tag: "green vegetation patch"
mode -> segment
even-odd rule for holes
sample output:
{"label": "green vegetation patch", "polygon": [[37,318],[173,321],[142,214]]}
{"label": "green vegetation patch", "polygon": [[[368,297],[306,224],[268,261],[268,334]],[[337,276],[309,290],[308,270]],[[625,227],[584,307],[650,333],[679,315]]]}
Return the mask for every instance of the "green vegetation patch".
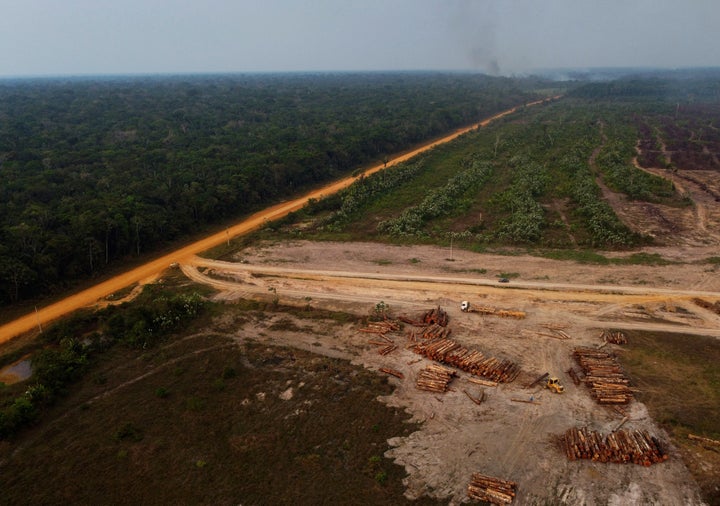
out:
{"label": "green vegetation patch", "polygon": [[[492,125],[467,134],[422,156],[417,162],[392,168],[358,182],[345,191],[322,202],[313,203],[301,214],[305,222],[296,232],[306,237],[326,239],[383,240],[406,243],[430,243],[447,245],[450,240],[459,247],[476,250],[484,246],[523,245],[558,248],[629,248],[649,241],[626,227],[603,197],[597,178],[618,164],[628,168],[646,191],[623,188],[632,198],[667,199],[675,191],[661,179],[632,167],[631,160],[637,133],[625,118],[626,110],[612,103],[592,104],[577,100],[567,100],[536,108],[529,108]],[[618,172],[616,180],[624,180],[627,174]]]}
{"label": "green vegetation patch", "polygon": [[[116,345],[138,349],[146,349],[154,347],[174,331],[181,328],[192,329],[206,311],[208,304],[197,292],[173,291],[150,285],[136,301],[106,308],[96,312],[82,311],[51,326],[42,335],[42,341],[32,346],[31,357],[33,372],[31,379],[0,391],[0,439],[7,438],[34,422],[86,374],[91,365],[101,357],[104,352]],[[101,385],[105,381],[95,381]]]}
{"label": "green vegetation patch", "polygon": [[[400,409],[385,407],[376,397],[392,392],[386,378],[343,361],[320,357],[306,352],[251,343],[242,347],[218,335],[199,335],[190,339],[178,339],[144,353],[139,361],[135,350],[116,348],[95,368],[109,379],[104,386],[85,380],[54,408],[52,426],[41,424],[24,433],[16,442],[0,447],[0,460],[8,460],[2,465],[3,499],[9,503],[157,504],[164,503],[261,504],[410,504],[403,496],[405,470],[383,457],[389,438],[408,434],[417,427],[407,422],[409,416]],[[421,499],[413,504],[435,504],[431,500]],[[53,475],[53,487],[47,487],[47,475]],[[23,448],[13,453],[16,444]]]}

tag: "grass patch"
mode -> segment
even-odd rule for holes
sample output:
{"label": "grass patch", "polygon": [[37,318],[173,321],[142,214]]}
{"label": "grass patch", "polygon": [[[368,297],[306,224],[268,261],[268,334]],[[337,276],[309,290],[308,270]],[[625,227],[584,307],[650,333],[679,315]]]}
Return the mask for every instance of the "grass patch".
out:
{"label": "grass patch", "polygon": [[653,254],[641,252],[642,253],[635,253],[629,256],[620,258],[612,259],[613,263],[624,265],[668,265],[678,263],[663,258],[660,254],[654,253]]}
{"label": "grass patch", "polygon": [[567,261],[573,261],[584,264],[590,264],[607,265],[611,263],[610,259],[596,252],[587,250],[552,250],[548,251],[543,251],[539,253],[539,256],[549,259]]}
{"label": "grass patch", "polygon": [[[11,504],[33,503],[134,504],[348,504],[438,504],[430,500],[408,501],[403,495],[405,470],[383,457],[389,437],[406,435],[417,429],[403,410],[385,406],[375,399],[392,391],[385,378],[348,362],[321,357],[303,351],[250,343],[241,348],[219,335],[202,335],[188,339],[175,339],[162,349],[145,351],[150,360],[137,360],[140,351],[121,348],[110,350],[92,372],[109,378],[106,384],[98,385],[89,376],[55,405],[47,421],[26,430],[13,441],[0,445],[4,502]],[[284,400],[280,396],[289,386],[295,387],[293,398]],[[222,388],[218,388],[218,378],[229,377]],[[183,366],[184,374],[176,376],[172,370]],[[162,352],[166,361],[155,362]],[[46,486],[51,474],[54,486]],[[171,390],[172,396],[157,395]]]}
{"label": "grass patch", "polygon": [[669,265],[677,263],[666,259],[656,253],[634,253],[628,256],[613,258],[609,258],[593,251],[587,250],[551,250],[549,251],[541,251],[537,253],[540,257],[556,260],[569,261],[573,261],[584,264],[611,265],[648,265],[652,266]]}
{"label": "grass patch", "polygon": [[693,473],[703,492],[705,500],[712,504],[720,504],[720,454],[706,449],[689,441],[687,435],[691,433],[720,440],[720,341],[715,338],[683,334],[630,331],[628,335],[629,344],[619,358],[633,382],[640,390],[635,396],[648,407],[653,417],[671,434],[676,445],[681,449],[686,463]]}
{"label": "grass patch", "polygon": [[630,345],[620,357],[629,371],[632,378],[642,392],[637,395],[641,401],[646,402],[655,413],[656,419],[673,429],[699,432],[713,438],[720,439],[720,370],[717,366],[720,362],[720,341],[714,338],[681,334],[638,332],[628,332]]}

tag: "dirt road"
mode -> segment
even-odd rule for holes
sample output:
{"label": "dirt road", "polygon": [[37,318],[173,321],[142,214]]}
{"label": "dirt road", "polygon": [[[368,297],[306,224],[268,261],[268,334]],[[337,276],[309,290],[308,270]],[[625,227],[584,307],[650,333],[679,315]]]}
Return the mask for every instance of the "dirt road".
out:
{"label": "dirt road", "polygon": [[[465,298],[494,298],[524,309],[533,307],[533,311],[546,313],[548,318],[561,316],[565,320],[572,320],[586,327],[602,327],[610,322],[616,328],[677,332],[681,326],[695,334],[720,338],[718,318],[711,315],[704,317],[703,312],[692,303],[693,298],[720,300],[720,292],[681,288],[668,288],[645,286],[602,285],[587,283],[555,283],[544,281],[514,281],[510,284],[500,286],[494,279],[453,275],[427,275],[423,273],[392,273],[392,266],[383,272],[358,269],[354,271],[289,268],[270,265],[252,265],[205,259],[196,257],[181,266],[184,274],[194,281],[209,285],[228,294],[228,298],[267,296],[268,288],[274,288],[276,293],[284,299],[333,301],[371,306],[380,299],[396,307],[422,307],[439,300],[459,301]],[[692,319],[682,318],[664,309],[668,306],[685,308],[685,315],[693,315]]]}
{"label": "dirt road", "polygon": [[[109,295],[135,283],[153,278],[172,264],[223,243],[231,238],[246,234],[261,227],[264,223],[278,219],[303,207],[309,199],[317,199],[337,192],[351,185],[360,175],[337,181],[293,200],[281,203],[254,214],[248,218],[224,231],[212,235],[78,293],[4,325],[0,327],[0,344],[9,340],[16,336],[29,331],[81,308],[88,306]],[[514,107],[467,127],[458,130],[440,139],[433,141],[407,153],[395,157],[386,164],[377,165],[364,171],[365,176],[405,161],[436,146],[449,142],[476,128],[485,126],[493,121],[515,112],[519,107]],[[532,102],[528,106],[537,105],[560,97],[556,96],[549,99]]]}

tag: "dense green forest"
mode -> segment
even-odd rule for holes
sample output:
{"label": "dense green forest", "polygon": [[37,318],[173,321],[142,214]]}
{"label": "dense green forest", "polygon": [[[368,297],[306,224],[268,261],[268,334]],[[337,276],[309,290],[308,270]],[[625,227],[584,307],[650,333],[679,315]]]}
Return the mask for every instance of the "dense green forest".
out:
{"label": "dense green forest", "polygon": [[308,186],[318,184],[423,141],[506,108],[538,98],[548,82],[458,74],[310,74],[155,77],[0,81],[0,305],[58,290],[80,278],[96,275],[121,259],[146,253],[172,240],[247,213]]}

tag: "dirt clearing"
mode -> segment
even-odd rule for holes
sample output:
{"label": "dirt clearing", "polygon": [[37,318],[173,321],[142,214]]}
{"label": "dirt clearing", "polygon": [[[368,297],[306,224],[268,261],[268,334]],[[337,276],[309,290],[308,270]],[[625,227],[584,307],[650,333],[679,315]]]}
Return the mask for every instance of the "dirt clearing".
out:
{"label": "dirt clearing", "polygon": [[[447,393],[433,393],[416,389],[417,375],[432,362],[410,351],[403,332],[387,335],[399,348],[386,355],[379,354],[372,335],[360,332],[357,324],[328,330],[261,331],[268,343],[300,347],[331,356],[346,356],[370,369],[388,368],[400,372],[404,379],[390,378],[398,390],[382,399],[388,405],[407,410],[422,428],[408,436],[391,439],[392,450],[386,453],[408,471],[406,495],[411,498],[427,495],[456,504],[465,500],[467,485],[473,471],[518,482],[517,504],[649,504],[701,504],[698,488],[667,434],[653,421],[644,405],[636,401],[625,407],[627,430],[647,430],[669,445],[670,460],[647,468],[638,465],[602,464],[589,461],[569,462],[557,444],[557,437],[571,427],[585,427],[608,434],[624,419],[618,411],[596,404],[583,384],[576,386],[565,371],[576,366],[571,353],[576,346],[602,346],[601,331],[608,328],[635,328],[708,335],[715,339],[720,337],[720,316],[695,304],[692,298],[702,296],[712,303],[720,298],[717,266],[705,263],[658,265],[585,265],[526,256],[482,255],[461,251],[447,249],[421,246],[403,247],[363,243],[320,243],[296,242],[260,244],[237,253],[237,264],[198,259],[182,268],[195,280],[218,288],[217,299],[259,297],[287,304],[368,314],[381,302],[395,314],[415,315],[422,310],[440,305],[449,312],[452,338],[467,348],[479,350],[486,355],[519,362],[522,372],[514,382],[489,388],[469,381],[470,375],[461,371]],[[461,312],[460,302],[526,312],[526,319],[519,320]],[[555,395],[541,385],[529,389],[524,386],[546,371],[561,379],[565,393]],[[547,325],[559,325],[570,338],[561,340],[548,335]],[[605,345],[603,349],[622,353],[620,345]],[[467,396],[486,397],[480,406]],[[500,276],[511,276],[508,284],[496,282]],[[705,258],[705,252],[694,249],[695,259]],[[683,256],[677,249],[666,254]]]}

